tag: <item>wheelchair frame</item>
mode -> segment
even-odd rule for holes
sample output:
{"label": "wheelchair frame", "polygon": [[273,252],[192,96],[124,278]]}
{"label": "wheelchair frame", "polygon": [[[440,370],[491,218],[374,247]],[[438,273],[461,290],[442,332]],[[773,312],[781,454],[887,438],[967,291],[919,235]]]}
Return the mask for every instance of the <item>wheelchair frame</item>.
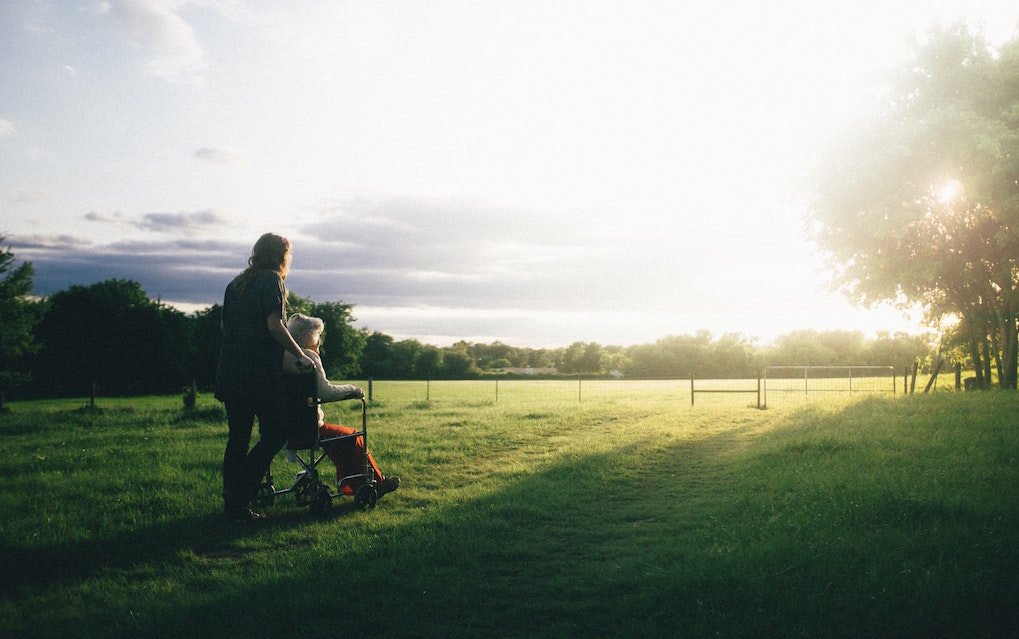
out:
{"label": "wheelchair frame", "polygon": [[[295,451],[296,460],[303,469],[295,476],[293,486],[276,490],[270,468],[266,473],[253,501],[254,506],[265,508],[274,505],[276,498],[283,495],[293,494],[298,506],[307,505],[313,513],[322,515],[330,509],[334,499],[343,495],[341,489],[345,484],[361,479],[366,480],[354,490],[353,499],[356,507],[363,510],[375,507],[378,497],[378,480],[368,459],[368,448],[366,399],[361,398],[361,430],[347,435],[320,439],[316,430],[314,441],[310,448]],[[327,456],[331,445],[337,445],[342,442],[357,437],[364,437],[363,472],[343,477],[337,482],[335,491],[322,481],[317,467]],[[317,398],[308,397],[309,405],[317,406],[319,402]],[[301,454],[307,450],[307,458]]]}

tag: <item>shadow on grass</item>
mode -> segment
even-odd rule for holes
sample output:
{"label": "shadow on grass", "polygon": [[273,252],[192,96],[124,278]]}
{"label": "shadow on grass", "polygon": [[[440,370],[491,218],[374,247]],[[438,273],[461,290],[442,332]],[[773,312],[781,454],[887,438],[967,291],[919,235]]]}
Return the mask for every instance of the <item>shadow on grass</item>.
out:
{"label": "shadow on grass", "polygon": [[23,547],[5,543],[1,549],[4,576],[0,581],[0,595],[16,599],[27,590],[37,592],[89,579],[103,572],[131,569],[140,563],[155,564],[173,560],[183,551],[212,555],[244,554],[244,550],[236,547],[236,541],[261,535],[270,530],[300,529],[311,521],[343,517],[354,511],[353,503],[349,500],[340,502],[324,515],[312,515],[307,508],[280,509],[272,519],[250,522],[232,522],[219,512],[194,518],[147,526],[100,539],[84,540],[59,546]]}
{"label": "shadow on grass", "polygon": [[[374,525],[371,512],[360,514],[341,501],[328,517],[359,530],[356,544],[325,553],[299,552],[287,572],[250,573],[250,579],[142,605],[126,602],[89,613],[76,628],[80,636],[258,636],[337,633],[375,637],[752,636],[902,637],[1013,636],[1019,625],[1014,609],[1017,535],[1015,512],[972,512],[962,524],[943,520],[959,513],[944,511],[920,527],[886,522],[878,529],[868,517],[847,518],[830,496],[806,490],[779,495],[767,479],[782,463],[794,475],[849,451],[838,447],[802,448],[788,459],[755,453],[752,423],[693,440],[681,440],[663,447],[653,440],[623,438],[612,453],[574,456],[514,480],[490,495],[448,505],[430,504],[392,524]],[[239,540],[309,526],[310,516],[305,510],[282,510],[267,522],[251,525],[228,524],[219,514],[156,526],[66,548],[43,549],[13,558],[11,577],[42,591],[106,571],[172,562],[182,550],[206,557],[235,558]],[[861,478],[853,490],[882,494],[881,478]],[[960,542],[928,537],[947,528],[960,535]],[[48,632],[67,629],[41,618],[38,628]],[[380,510],[401,499],[399,491],[378,503]],[[957,547],[981,539],[985,547]],[[778,512],[760,505],[782,503]],[[3,548],[8,558],[20,549]]]}

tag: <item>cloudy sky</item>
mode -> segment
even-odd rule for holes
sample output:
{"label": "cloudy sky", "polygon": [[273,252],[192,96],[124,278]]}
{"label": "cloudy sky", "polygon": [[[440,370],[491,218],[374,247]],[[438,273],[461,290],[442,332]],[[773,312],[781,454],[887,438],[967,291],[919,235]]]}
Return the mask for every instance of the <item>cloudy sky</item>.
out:
{"label": "cloudy sky", "polygon": [[850,112],[868,77],[900,56],[908,36],[963,17],[997,42],[1012,37],[1019,13],[1015,0],[754,1],[672,2],[573,0],[454,1],[4,0],[0,5],[0,228],[18,259],[33,261],[37,295],[112,278],[136,279],[150,296],[189,311],[220,302],[225,284],[244,267],[253,242],[266,230],[285,234],[296,247],[288,288],[303,297],[354,304],[359,326],[443,346],[461,339],[537,347],[565,346],[577,340],[626,345],[706,329],[717,335],[734,332],[765,342],[794,330],[916,331],[916,320],[891,309],[858,310],[825,289],[823,262],[804,239],[802,215],[790,193],[816,135]]}

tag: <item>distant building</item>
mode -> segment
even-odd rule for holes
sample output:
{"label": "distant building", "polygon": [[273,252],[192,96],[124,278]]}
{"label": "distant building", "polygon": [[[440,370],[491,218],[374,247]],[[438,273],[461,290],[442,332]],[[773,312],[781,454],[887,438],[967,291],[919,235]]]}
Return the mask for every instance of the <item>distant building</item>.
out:
{"label": "distant building", "polygon": [[522,375],[554,375],[558,374],[557,368],[551,367],[541,367],[537,368],[527,367],[505,367],[503,368],[494,368],[489,370],[493,373],[498,373]]}

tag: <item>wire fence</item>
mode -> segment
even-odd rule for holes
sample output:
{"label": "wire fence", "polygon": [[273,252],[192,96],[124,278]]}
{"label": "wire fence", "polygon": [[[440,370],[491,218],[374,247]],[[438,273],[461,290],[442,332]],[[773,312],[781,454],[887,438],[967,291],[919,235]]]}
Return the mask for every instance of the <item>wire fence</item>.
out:
{"label": "wire fence", "polygon": [[783,366],[766,368],[756,379],[698,379],[636,380],[581,379],[541,380],[515,379],[402,381],[371,380],[361,384],[372,401],[473,403],[478,404],[555,404],[610,400],[630,401],[672,399],[694,407],[695,401],[767,407],[769,401],[782,402],[797,402],[814,398],[871,393],[895,394],[895,368],[880,366]]}
{"label": "wire fence", "polygon": [[499,403],[566,403],[597,399],[635,399],[665,396],[680,396],[682,380],[626,380],[576,379],[568,380],[529,380],[525,379],[398,381],[373,381],[364,387],[372,400],[393,401]]}
{"label": "wire fence", "polygon": [[789,399],[836,395],[851,396],[855,393],[881,393],[896,394],[896,375],[895,368],[891,366],[772,366],[764,369],[763,376],[763,405],[767,406],[769,398]]}

